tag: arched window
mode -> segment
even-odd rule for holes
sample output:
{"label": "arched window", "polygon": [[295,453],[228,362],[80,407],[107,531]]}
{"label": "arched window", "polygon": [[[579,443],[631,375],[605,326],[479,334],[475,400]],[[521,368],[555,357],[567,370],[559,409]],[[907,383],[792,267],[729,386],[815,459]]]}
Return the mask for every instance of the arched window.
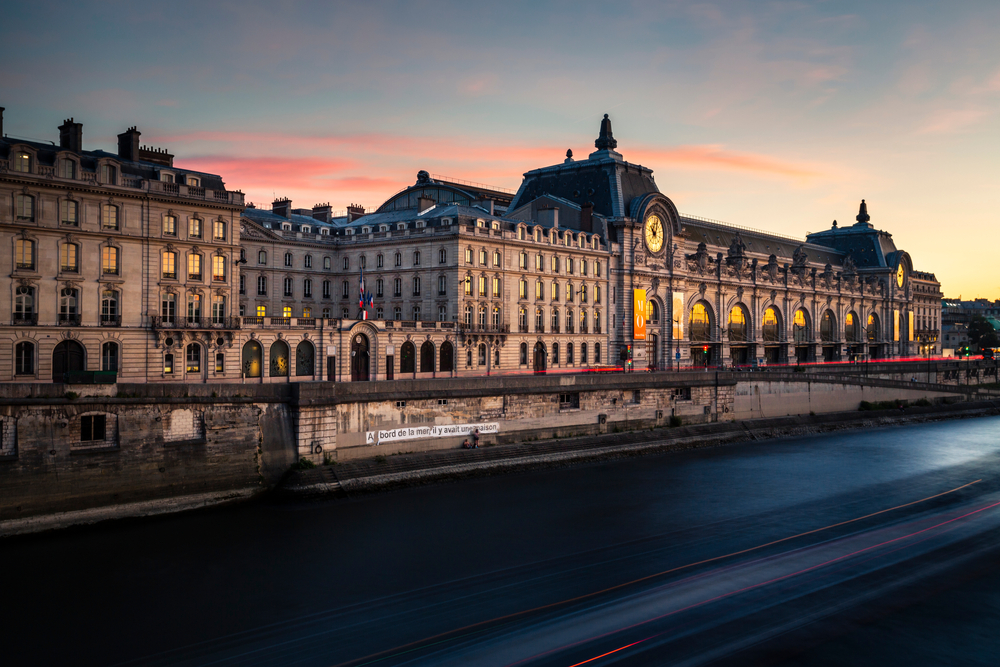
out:
{"label": "arched window", "polygon": [[421,256],[419,251],[414,251],[413,256],[413,265],[415,266],[419,266],[420,262]]}
{"label": "arched window", "polygon": [[822,342],[832,342],[835,340],[836,330],[836,321],[835,316],[832,311],[828,309],[824,313],[821,319],[821,327],[820,334]]}
{"label": "arched window", "polygon": [[501,253],[496,249],[493,253],[493,267],[497,267],[501,266]]}
{"label": "arched window", "polygon": [[267,265],[267,252],[264,250],[260,250],[258,253],[258,264],[263,265]]}
{"label": "arched window", "polygon": [[781,339],[780,333],[781,329],[780,320],[780,315],[775,307],[771,306],[766,309],[762,321],[762,336],[764,342],[779,342]]}
{"label": "arched window", "polygon": [[735,305],[730,312],[728,330],[729,338],[731,342],[746,342],[748,339],[748,334],[747,317],[746,312],[742,305]]}
{"label": "arched window", "polygon": [[203,231],[202,226],[202,219],[195,217],[189,218],[189,238],[201,239]]}
{"label": "arched window", "polygon": [[860,342],[859,321],[858,316],[853,311],[847,313],[845,317],[845,340],[848,342]]}
{"label": "arched window", "polygon": [[553,343],[552,346],[551,358],[554,365],[559,364],[559,343]]}
{"label": "arched window", "polygon": [[470,305],[466,305],[464,313],[465,311],[464,321],[465,325],[471,327],[473,319],[473,307]]}
{"label": "arched window", "polygon": [[566,354],[566,365],[574,365],[574,343],[567,343]]}
{"label": "arched window", "polygon": [[80,316],[78,308],[78,291],[73,288],[64,288],[60,290],[59,317],[59,321],[69,323],[78,323]]}
{"label": "arched window", "polygon": [[18,286],[15,291],[14,312],[15,325],[19,323],[33,323],[35,319],[34,298],[34,288],[26,286]]}
{"label": "arched window", "polygon": [[109,372],[117,372],[119,367],[119,346],[117,342],[106,342],[102,344],[102,371]]}
{"label": "arched window", "polygon": [[868,341],[873,342],[880,340],[880,324],[878,316],[875,313],[871,313],[868,318],[866,332]]}
{"label": "arched window", "polygon": [[200,372],[201,360],[201,346],[197,343],[190,343],[186,349],[186,372],[191,373],[195,373]]}
{"label": "arched window", "polygon": [[412,283],[413,287],[413,296],[419,296],[420,292],[421,282],[419,276],[415,276]]}
{"label": "arched window", "polygon": [[[658,325],[660,320],[660,310],[656,300],[649,299],[647,302],[647,311],[646,316],[648,324]],[[600,302],[595,299],[595,303]]]}
{"label": "arched window", "polygon": [[189,260],[188,263],[188,279],[192,281],[202,281],[202,256],[197,253],[192,253],[188,255]]}
{"label": "arched window", "polygon": [[535,329],[536,333],[544,333],[544,313],[542,308],[536,308],[535,317]]}
{"label": "arched window", "polygon": [[102,228],[110,230],[119,230],[119,212],[117,206],[110,204],[104,204],[102,207],[102,214],[101,218],[102,222]]}
{"label": "arched window", "polygon": [[293,257],[291,253],[285,253],[284,258],[284,265],[287,267],[292,267],[293,265]]}
{"label": "arched window", "polygon": [[415,347],[413,343],[409,341],[405,341],[401,347],[400,364],[400,373],[415,373]]}
{"label": "arched window", "polygon": [[486,345],[481,343],[478,348],[478,362],[480,366],[486,365],[487,361],[487,349]]}
{"label": "arched window", "polygon": [[689,339],[692,341],[711,341],[711,314],[708,306],[703,302],[699,302],[693,305],[690,315],[689,330]]}
{"label": "arched window", "polygon": [[492,312],[492,329],[499,332],[501,324],[501,311],[499,306],[494,306]]}
{"label": "arched window", "polygon": [[481,330],[485,330],[487,325],[487,311],[486,306],[480,306],[479,311],[479,321],[478,323]]}
{"label": "arched window", "polygon": [[261,377],[262,373],[262,347],[257,341],[249,341],[244,345],[242,355],[242,372],[244,377],[255,378]]}
{"label": "arched window", "polygon": [[560,313],[558,308],[553,308],[551,314],[551,327],[552,333],[559,333],[560,329],[560,321],[559,317]]}
{"label": "arched window", "polygon": [[581,343],[580,350],[580,361],[581,365],[586,365],[588,357],[588,348],[587,343]]}
{"label": "arched window", "polygon": [[428,340],[422,344],[420,352],[420,373],[429,373],[434,372],[435,351],[433,343]]}
{"label": "arched window", "polygon": [[439,370],[442,372],[454,372],[454,348],[451,342],[445,341],[441,344],[440,351],[440,359]]}
{"label": "arched window", "polygon": [[324,257],[323,264],[324,271],[325,270],[330,270],[332,267],[332,261],[330,257]]}
{"label": "arched window", "polygon": [[33,342],[24,341],[15,344],[15,375],[34,375],[35,370],[35,346]]}
{"label": "arched window", "polygon": [[303,340],[297,345],[296,352],[296,376],[311,376],[315,374],[315,349],[311,342]]}
{"label": "arched window", "polygon": [[100,315],[102,326],[117,326],[120,322],[119,293],[114,290],[108,289],[101,292],[101,310]]}
{"label": "arched window", "polygon": [[271,345],[270,352],[270,371],[269,375],[272,377],[287,377],[289,374],[289,349],[287,343],[281,340],[277,340]]}
{"label": "arched window", "polygon": [[809,341],[810,337],[808,312],[801,308],[796,310],[793,316],[793,341],[796,343],[805,343]]}
{"label": "arched window", "polygon": [[601,364],[601,347],[600,343],[594,343],[594,364]]}
{"label": "arched window", "polygon": [[394,258],[396,268],[401,266],[401,254],[400,252],[396,252]]}
{"label": "arched window", "polygon": [[527,343],[523,342],[520,345],[520,352],[519,361],[520,365],[527,365],[528,361],[528,347]]}

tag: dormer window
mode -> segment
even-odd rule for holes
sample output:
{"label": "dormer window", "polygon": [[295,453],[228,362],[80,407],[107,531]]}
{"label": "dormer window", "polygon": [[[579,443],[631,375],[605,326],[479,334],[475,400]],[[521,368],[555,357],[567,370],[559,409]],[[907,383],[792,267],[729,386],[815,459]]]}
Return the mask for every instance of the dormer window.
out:
{"label": "dormer window", "polygon": [[485,226],[485,221],[481,219],[477,219],[476,222],[476,226],[480,228],[484,228]]}
{"label": "dormer window", "polygon": [[31,154],[24,151],[18,151],[13,158],[13,168],[15,172],[27,173],[31,173]]}
{"label": "dormer window", "polygon": [[200,179],[197,177],[188,175],[186,179],[188,186],[200,187]]}
{"label": "dormer window", "polygon": [[406,228],[406,223],[402,223],[402,222],[397,224],[397,230],[405,230]]}
{"label": "dormer window", "polygon": [[292,227],[290,223],[282,223],[281,226],[282,231],[291,231]]}
{"label": "dormer window", "polygon": [[416,228],[424,228],[426,225],[425,221],[421,220],[416,222]]}
{"label": "dormer window", "polygon": [[441,223],[442,226],[449,226],[453,223],[452,222],[451,218],[442,218]]}
{"label": "dormer window", "polygon": [[362,227],[361,233],[365,234],[369,234],[371,231],[370,227],[366,226]]}
{"label": "dormer window", "polygon": [[167,183],[175,183],[175,177],[173,173],[160,172],[160,181]]}
{"label": "dormer window", "polygon": [[329,235],[329,230],[326,228],[321,228],[319,233],[320,233],[321,236],[325,236]]}
{"label": "dormer window", "polygon": [[68,158],[61,158],[59,161],[59,177],[67,179],[74,179],[76,176],[76,162]]}
{"label": "dormer window", "polygon": [[117,169],[114,165],[106,164],[101,164],[101,183],[109,185],[117,185]]}
{"label": "dormer window", "polygon": [[303,225],[302,227],[301,225],[301,232],[304,233],[311,233],[311,227],[307,225]]}
{"label": "dormer window", "polygon": [[382,232],[387,232],[388,230],[388,225],[380,225],[379,227],[379,231]]}
{"label": "dormer window", "polygon": [[497,221],[493,221],[490,227],[494,230],[500,230],[500,223]]}
{"label": "dormer window", "polygon": [[353,235],[354,231],[354,230],[350,228],[345,230],[345,234],[348,236],[349,236]]}

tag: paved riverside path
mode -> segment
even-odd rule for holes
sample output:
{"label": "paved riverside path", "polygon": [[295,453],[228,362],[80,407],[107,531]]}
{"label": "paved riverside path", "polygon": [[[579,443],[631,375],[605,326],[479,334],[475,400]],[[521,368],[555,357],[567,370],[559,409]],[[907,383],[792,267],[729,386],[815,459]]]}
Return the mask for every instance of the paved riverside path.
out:
{"label": "paved riverside path", "polygon": [[335,496],[342,497],[355,492],[375,491],[535,468],[570,464],[589,460],[618,458],[672,450],[701,448],[736,442],[827,431],[1000,413],[1000,404],[996,401],[973,402],[906,408],[902,410],[862,411],[730,421],[534,441],[503,445],[486,445],[476,449],[452,449],[379,456],[377,447],[371,447],[372,457],[294,472],[282,484],[277,495],[301,499]]}

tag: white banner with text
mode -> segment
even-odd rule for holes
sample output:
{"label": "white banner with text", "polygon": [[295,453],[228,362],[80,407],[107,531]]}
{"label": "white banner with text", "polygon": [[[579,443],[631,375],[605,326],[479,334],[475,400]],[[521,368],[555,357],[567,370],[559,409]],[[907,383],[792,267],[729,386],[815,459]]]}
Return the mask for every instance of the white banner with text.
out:
{"label": "white banner with text", "polygon": [[387,442],[416,439],[446,437],[458,437],[466,435],[472,435],[477,428],[481,435],[494,434],[499,432],[499,422],[491,423],[460,424],[444,425],[420,426],[409,427],[405,426],[378,431],[366,432],[366,444],[375,445]]}

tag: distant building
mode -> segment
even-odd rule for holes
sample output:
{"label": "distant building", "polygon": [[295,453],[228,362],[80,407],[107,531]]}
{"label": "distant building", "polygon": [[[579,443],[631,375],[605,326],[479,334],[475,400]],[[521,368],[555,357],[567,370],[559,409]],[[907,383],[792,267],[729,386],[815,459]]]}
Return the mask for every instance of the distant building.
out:
{"label": "distant building", "polygon": [[974,317],[982,317],[988,320],[996,332],[1000,332],[1000,299],[991,302],[986,299],[965,300],[945,298],[942,303],[942,338],[944,342],[944,356],[952,356],[960,349],[970,344],[968,333],[969,324]]}

